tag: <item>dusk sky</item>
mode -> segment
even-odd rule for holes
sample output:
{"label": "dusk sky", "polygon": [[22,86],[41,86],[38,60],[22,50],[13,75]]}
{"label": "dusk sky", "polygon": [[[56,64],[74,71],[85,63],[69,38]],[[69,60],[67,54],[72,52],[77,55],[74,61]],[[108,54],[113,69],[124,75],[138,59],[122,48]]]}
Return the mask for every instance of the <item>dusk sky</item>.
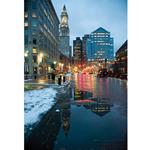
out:
{"label": "dusk sky", "polygon": [[68,12],[69,17],[70,37],[70,44],[72,47],[73,43],[73,40],[77,37],[83,37],[84,34],[89,34],[95,30],[100,27],[102,27],[110,32],[112,37],[114,38],[114,51],[118,50],[118,49],[127,39],[127,0],[52,0],[54,6],[56,11],[59,18],[60,20],[60,16],[64,3],[66,6],[66,8]]}

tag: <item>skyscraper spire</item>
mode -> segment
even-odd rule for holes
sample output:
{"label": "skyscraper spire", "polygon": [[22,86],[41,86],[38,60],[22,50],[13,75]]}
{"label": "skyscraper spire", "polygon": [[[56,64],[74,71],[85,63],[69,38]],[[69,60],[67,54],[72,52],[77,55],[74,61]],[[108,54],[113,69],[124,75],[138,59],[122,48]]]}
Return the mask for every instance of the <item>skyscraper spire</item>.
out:
{"label": "skyscraper spire", "polygon": [[[63,7],[63,9],[61,15],[61,22],[60,26],[63,27],[68,27],[68,16],[65,4]],[[68,31],[69,31],[69,30],[68,29]]]}
{"label": "skyscraper spire", "polygon": [[63,11],[66,11],[66,6],[64,4],[63,9]]}

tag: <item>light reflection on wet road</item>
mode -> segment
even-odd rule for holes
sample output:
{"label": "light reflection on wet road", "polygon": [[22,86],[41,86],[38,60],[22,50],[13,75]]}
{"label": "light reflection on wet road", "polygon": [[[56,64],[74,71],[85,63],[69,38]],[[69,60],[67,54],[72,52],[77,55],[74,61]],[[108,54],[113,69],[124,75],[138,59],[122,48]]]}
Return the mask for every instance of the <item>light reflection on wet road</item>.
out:
{"label": "light reflection on wet road", "polygon": [[[127,134],[127,82],[123,80],[112,78],[97,78],[92,75],[76,74],[73,78],[73,85],[66,89],[67,93],[63,95],[61,93],[57,98],[58,102],[56,104],[52,109],[43,119],[37,128],[33,132],[27,140],[25,148],[26,150],[30,150],[34,149],[39,150],[99,150],[126,150]],[[55,112],[58,108],[59,112]]]}

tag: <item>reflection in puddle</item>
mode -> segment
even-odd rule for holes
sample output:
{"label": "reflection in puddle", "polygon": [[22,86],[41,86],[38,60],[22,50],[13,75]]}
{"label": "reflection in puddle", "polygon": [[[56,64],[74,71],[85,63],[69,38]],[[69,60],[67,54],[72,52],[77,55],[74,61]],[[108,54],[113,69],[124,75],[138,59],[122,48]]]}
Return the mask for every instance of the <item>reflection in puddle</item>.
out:
{"label": "reflection in puddle", "polygon": [[81,100],[82,98],[82,100],[86,99],[90,97],[92,97],[92,93],[91,92],[83,91],[75,90],[74,95],[74,100],[76,101],[77,100]]}
{"label": "reflection in puddle", "polygon": [[106,149],[106,150],[110,149],[119,150],[126,150],[127,144],[127,127],[126,112],[124,111],[126,108],[126,103],[127,99],[126,94],[126,87],[121,86],[120,82],[122,82],[115,79],[108,78],[104,79],[98,79],[90,75],[79,75],[81,74],[75,76],[75,80],[73,91],[72,93],[74,98],[71,102],[70,119],[67,125],[67,139],[65,135],[64,128],[60,129],[59,135],[57,137],[57,142],[55,146],[54,150],[64,149],[65,150],[92,150],[90,149],[97,150]]}
{"label": "reflection in puddle", "polygon": [[110,104],[107,98],[94,98],[92,97],[88,99],[79,100],[75,100],[75,103],[73,103],[79,106],[83,105],[86,109],[90,109],[91,111],[99,116],[103,116],[108,113],[109,113],[111,109],[110,109],[113,105],[114,104]]}
{"label": "reflection in puddle", "polygon": [[108,150],[126,150],[127,144],[127,106],[127,89],[124,82],[120,84],[121,80],[109,78],[103,79],[99,79],[91,75],[76,75],[74,79],[74,86],[67,89],[67,93],[61,94],[57,96],[57,103],[53,107],[43,118],[38,127],[36,127],[26,142],[26,146],[25,150],[88,150],[99,150],[103,149]]}
{"label": "reflection in puddle", "polygon": [[94,101],[87,99],[83,100],[76,100],[76,103],[84,103],[82,104],[86,103],[89,103],[94,102]]}
{"label": "reflection in puddle", "polygon": [[84,104],[84,107],[91,110],[91,111],[99,116],[103,116],[109,112],[110,112],[110,109],[111,105],[107,103],[103,102],[99,103],[101,102],[94,102],[96,103],[88,104]]}

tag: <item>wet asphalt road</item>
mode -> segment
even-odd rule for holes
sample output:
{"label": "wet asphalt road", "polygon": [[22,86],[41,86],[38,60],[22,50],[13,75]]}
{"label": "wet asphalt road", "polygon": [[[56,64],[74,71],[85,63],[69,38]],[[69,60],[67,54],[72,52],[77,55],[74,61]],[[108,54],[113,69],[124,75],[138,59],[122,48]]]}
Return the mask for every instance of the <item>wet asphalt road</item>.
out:
{"label": "wet asphalt road", "polygon": [[93,75],[76,74],[72,79],[72,83],[64,89],[59,91],[56,98],[57,101],[50,111],[47,112],[42,118],[39,124],[32,129],[29,134],[25,139],[25,150],[126,150],[127,148],[127,81],[113,78],[98,78]]}

